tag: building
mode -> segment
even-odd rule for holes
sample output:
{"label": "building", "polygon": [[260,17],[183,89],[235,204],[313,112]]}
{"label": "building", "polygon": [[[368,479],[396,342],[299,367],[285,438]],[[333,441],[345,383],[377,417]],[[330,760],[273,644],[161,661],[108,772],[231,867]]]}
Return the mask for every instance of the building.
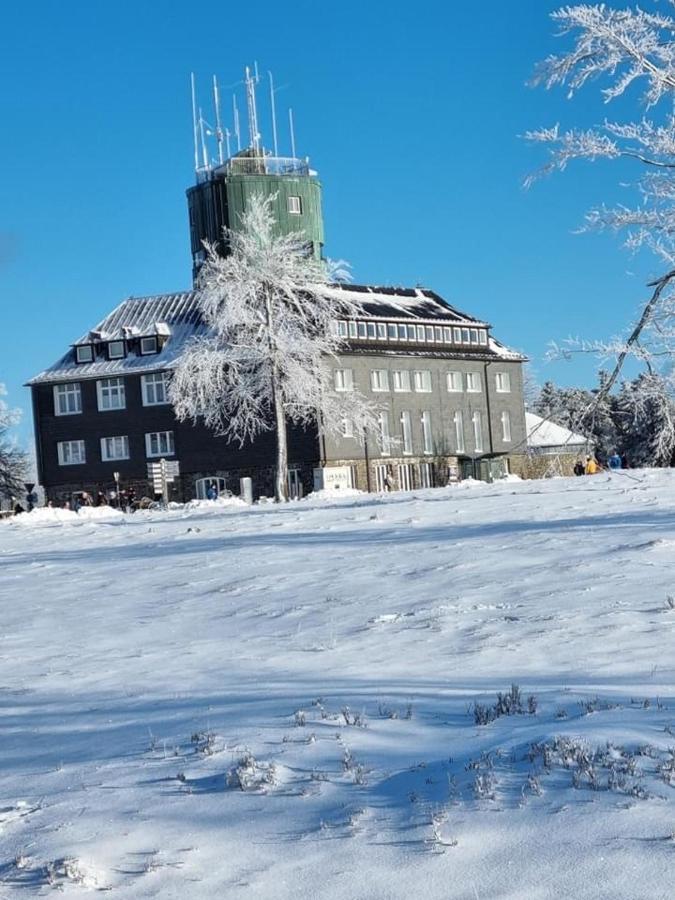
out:
{"label": "building", "polygon": [[[361,311],[353,320],[335,323],[346,344],[334,374],[335,391],[357,389],[375,398],[380,406],[380,435],[364,436],[344,431],[337,439],[320,426],[289,430],[290,493],[295,497],[316,487],[356,487],[363,490],[406,489],[441,485],[469,476],[490,479],[506,471],[510,452],[526,443],[521,355],[508,350],[491,335],[489,324],[456,309],[430,289],[335,285],[333,290],[349,294]],[[76,339],[61,359],[28,382],[32,391],[39,479],[51,500],[60,501],[77,492],[113,491],[117,484],[139,496],[152,494],[147,464],[162,459],[178,461],[180,473],[172,486],[174,499],[204,498],[210,485],[238,492],[240,477],[252,477],[255,495],[274,495],[274,433],[268,432],[242,448],[202,427],[176,421],[167,398],[167,381],[187,341],[205,330],[194,290],[172,294],[126,299],[97,325]],[[210,241],[227,254],[221,227],[235,228],[250,192],[273,195],[278,226],[283,231],[303,231],[310,252],[320,256],[324,241],[320,182],[306,160],[272,155],[260,148],[257,127],[251,126],[251,146],[224,160],[221,138],[218,142],[218,162],[209,165],[207,152],[200,157],[195,143],[196,184],[187,191],[194,278],[204,260],[202,240]],[[255,116],[255,84],[247,72],[247,96],[250,115]],[[195,119],[195,135],[204,132]]]}
{"label": "building", "polygon": [[511,461],[512,471],[526,478],[540,478],[555,475],[572,475],[575,461],[584,460],[588,454],[593,452],[593,442],[583,435],[575,433],[560,425],[527,411],[525,416],[527,437],[526,452],[519,456],[515,454]]}

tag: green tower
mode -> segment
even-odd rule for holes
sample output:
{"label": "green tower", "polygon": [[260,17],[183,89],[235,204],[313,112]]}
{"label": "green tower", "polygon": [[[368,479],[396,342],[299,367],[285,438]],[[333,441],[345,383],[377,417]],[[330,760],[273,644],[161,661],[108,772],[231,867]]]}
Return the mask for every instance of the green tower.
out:
{"label": "green tower", "polygon": [[[246,88],[250,145],[230,155],[230,132],[221,126],[218,86],[214,77],[215,128],[208,127],[196,105],[193,79],[193,121],[194,127],[196,184],[187,190],[194,280],[205,258],[204,240],[214,245],[225,255],[229,249],[222,229],[236,230],[251,195],[274,196],[273,210],[279,233],[301,232],[316,257],[321,258],[324,239],[320,181],[316,172],[309,167],[309,160],[296,157],[291,113],[290,118],[292,151],[290,156],[278,156],[273,84],[270,77],[270,93],[274,143],[274,151],[264,150],[258,128],[255,89],[259,79],[247,69],[245,82]],[[215,136],[218,147],[217,162],[210,159],[207,142],[207,136]],[[239,115],[234,97],[234,136],[240,146]]]}

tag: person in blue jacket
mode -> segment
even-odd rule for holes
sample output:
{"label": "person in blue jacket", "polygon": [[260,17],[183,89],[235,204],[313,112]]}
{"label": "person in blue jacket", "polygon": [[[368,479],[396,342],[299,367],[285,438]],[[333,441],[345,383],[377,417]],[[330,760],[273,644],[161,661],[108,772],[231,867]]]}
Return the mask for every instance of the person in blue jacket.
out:
{"label": "person in blue jacket", "polygon": [[615,451],[608,459],[608,467],[612,470],[622,469],[622,460],[619,454]]}

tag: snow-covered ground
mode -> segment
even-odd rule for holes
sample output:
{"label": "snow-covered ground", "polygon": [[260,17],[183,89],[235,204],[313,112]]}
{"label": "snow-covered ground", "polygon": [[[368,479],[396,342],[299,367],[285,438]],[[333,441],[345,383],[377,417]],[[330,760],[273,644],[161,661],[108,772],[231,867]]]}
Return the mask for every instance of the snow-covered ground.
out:
{"label": "snow-covered ground", "polygon": [[675,470],[456,488],[380,497],[360,496],[249,508],[203,505],[161,513],[80,515],[46,511],[0,523],[0,897],[27,896],[61,887],[69,897],[104,888],[121,898],[425,898],[672,898],[675,880],[675,612],[667,600],[675,591]]}

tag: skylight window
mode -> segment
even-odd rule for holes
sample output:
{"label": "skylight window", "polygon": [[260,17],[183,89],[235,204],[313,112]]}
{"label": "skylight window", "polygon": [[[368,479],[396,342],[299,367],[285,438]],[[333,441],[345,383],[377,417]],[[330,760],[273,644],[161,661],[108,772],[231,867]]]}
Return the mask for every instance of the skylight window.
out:
{"label": "skylight window", "polygon": [[76,357],[77,363],[85,363],[93,361],[93,347],[90,345],[84,345],[76,347]]}
{"label": "skylight window", "polygon": [[158,351],[158,342],[156,336],[141,337],[140,346],[141,355],[145,355],[156,354]]}

